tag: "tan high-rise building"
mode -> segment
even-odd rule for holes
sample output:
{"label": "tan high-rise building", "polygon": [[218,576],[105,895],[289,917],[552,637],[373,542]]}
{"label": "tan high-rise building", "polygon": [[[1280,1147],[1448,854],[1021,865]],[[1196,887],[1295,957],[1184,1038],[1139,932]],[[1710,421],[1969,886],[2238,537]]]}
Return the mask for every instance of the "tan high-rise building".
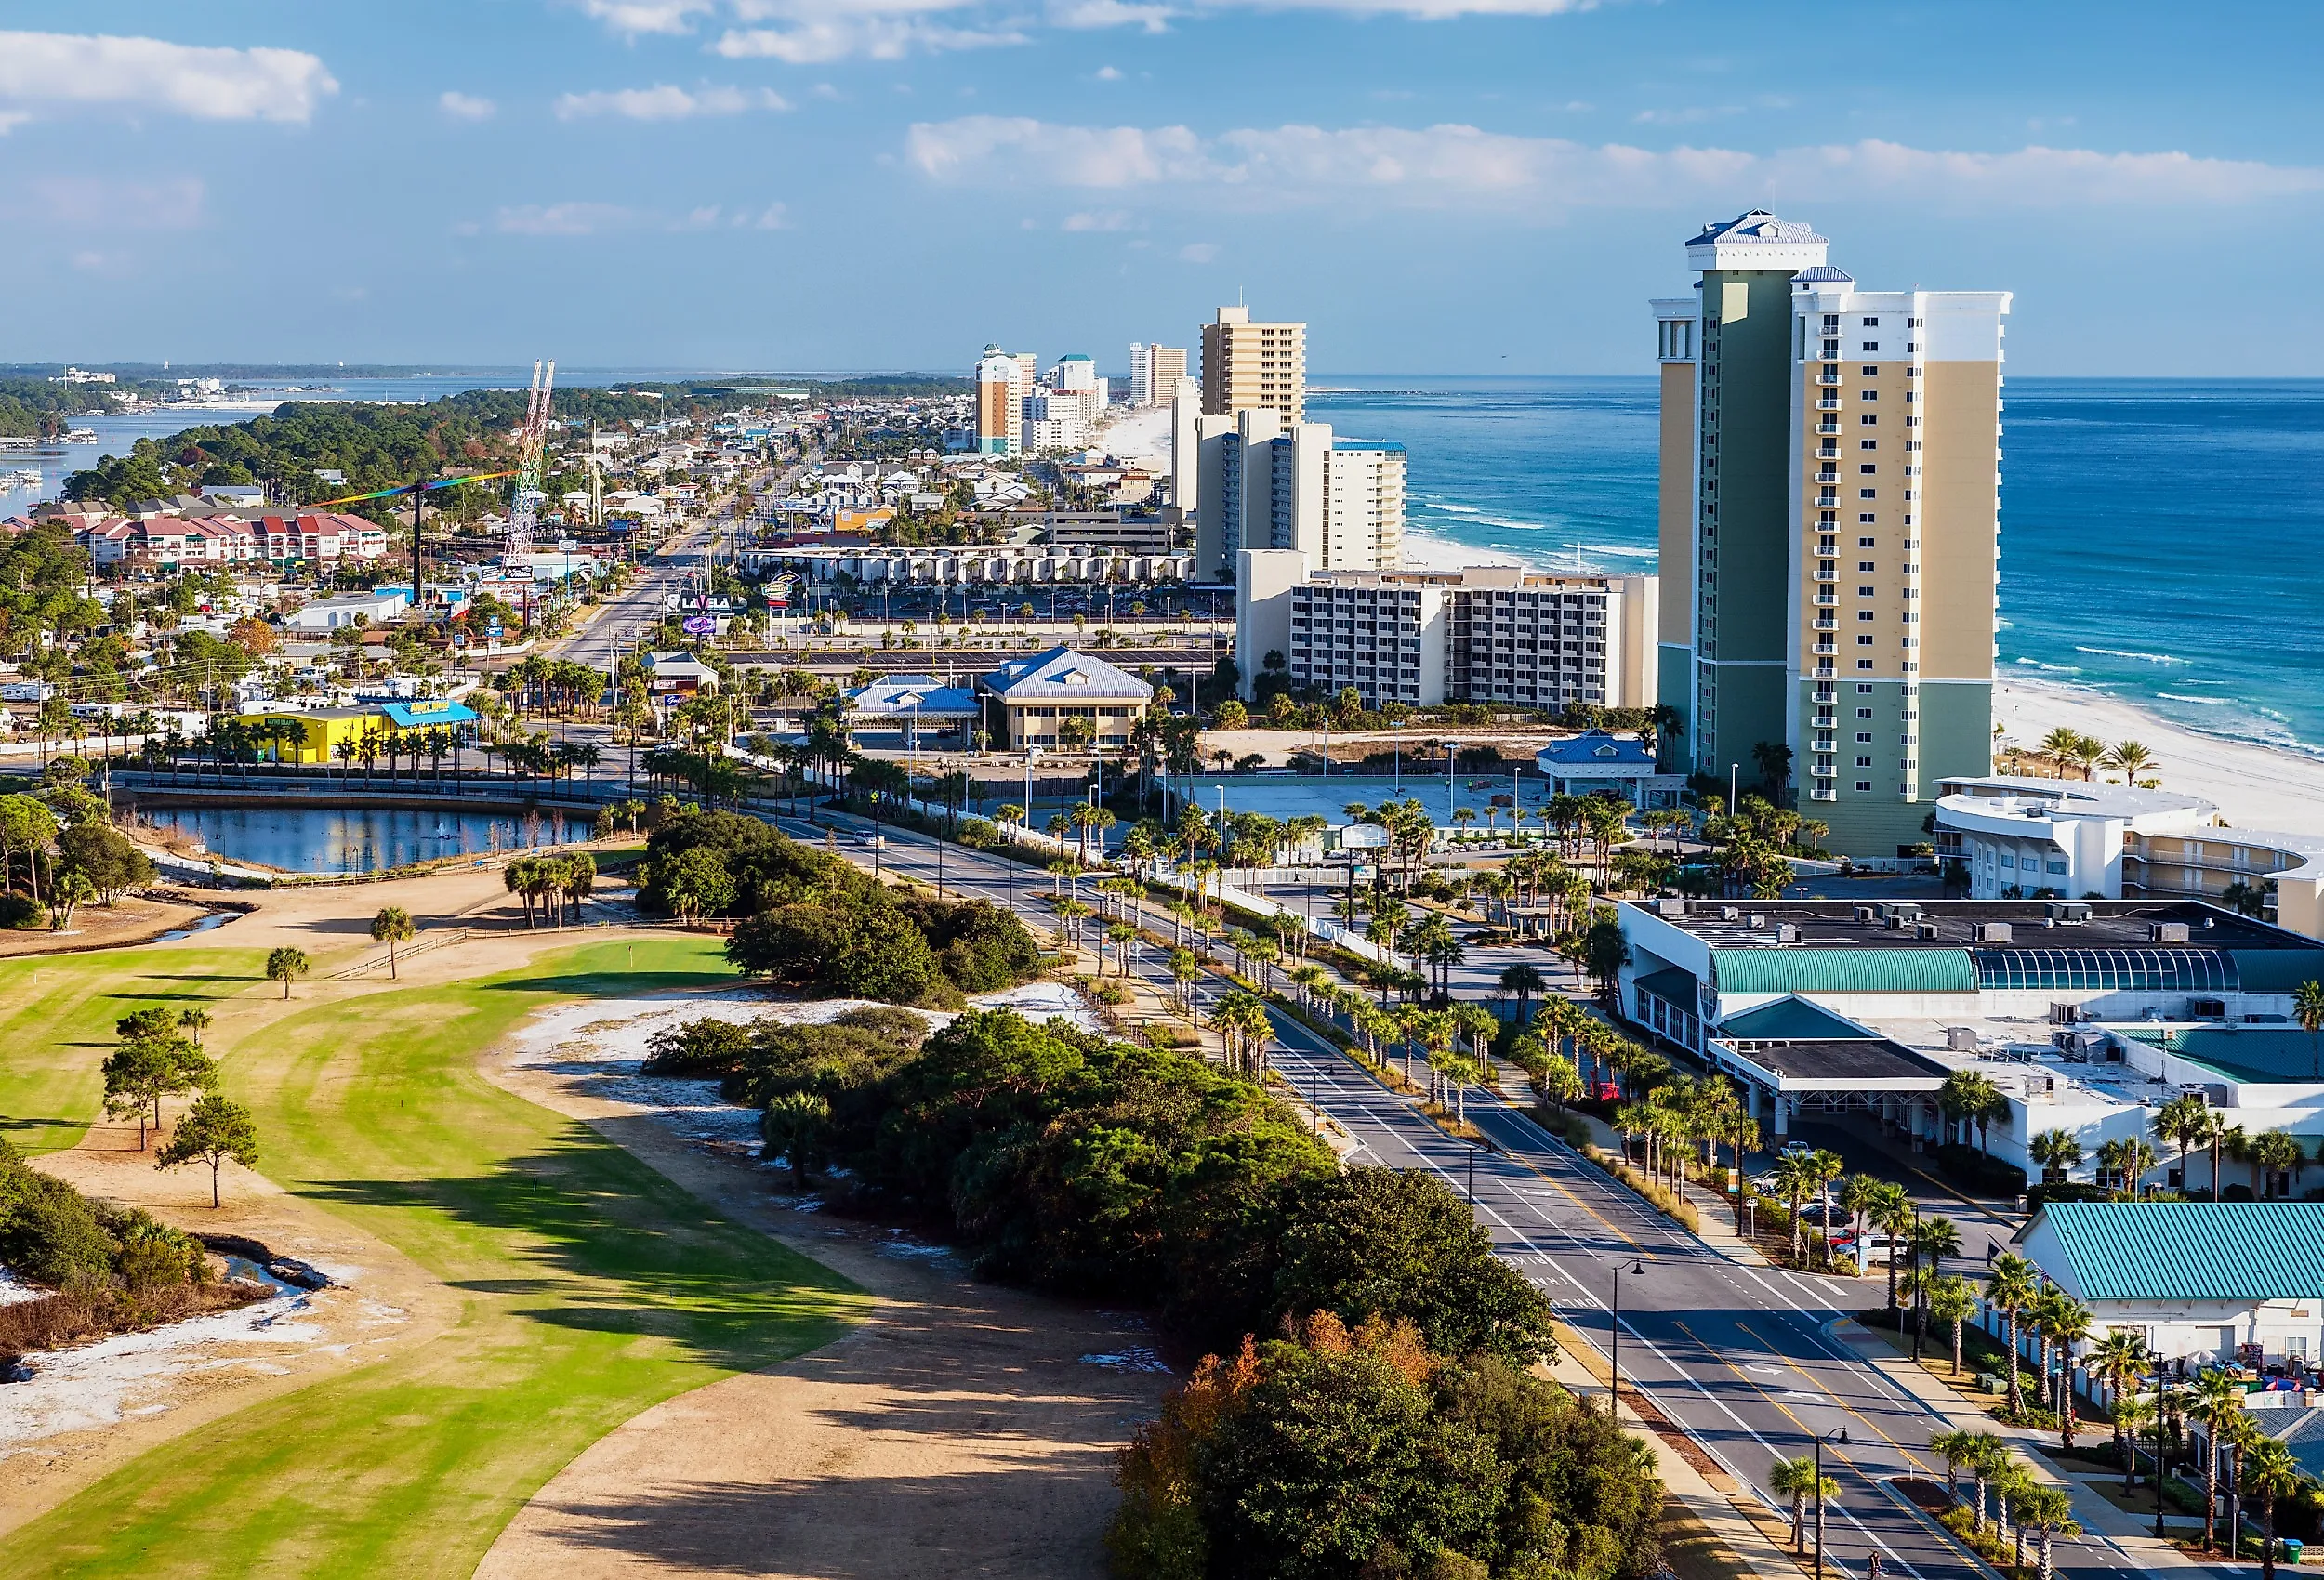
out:
{"label": "tan high-rise building", "polygon": [[1023,359],[1002,352],[997,345],[988,345],[975,370],[976,392],[976,444],[980,454],[1015,455],[1023,449],[1023,398],[1029,387],[1023,380]]}
{"label": "tan high-rise building", "polygon": [[1756,211],[1708,227],[1686,244],[1697,291],[1655,303],[1662,378],[1660,698],[1680,715],[1669,739],[1679,766],[1718,780],[1764,781],[1829,829],[1829,850],[1891,861],[1921,843],[1938,779],[1989,772],[1998,565],[2001,345],[2009,292],[1868,291],[1827,261],[1828,242],[1808,226]]}
{"label": "tan high-rise building", "polygon": [[1285,422],[1295,426],[1304,421],[1306,325],[1302,323],[1253,323],[1246,307],[1221,307],[1214,323],[1201,326],[1201,373],[1204,415],[1232,417],[1246,410],[1265,409],[1277,413]]}
{"label": "tan high-rise building", "polygon": [[1179,381],[1186,375],[1188,358],[1186,349],[1168,347],[1155,343],[1132,343],[1129,348],[1131,368],[1129,403],[1134,408],[1150,408],[1167,403],[1172,398]]}

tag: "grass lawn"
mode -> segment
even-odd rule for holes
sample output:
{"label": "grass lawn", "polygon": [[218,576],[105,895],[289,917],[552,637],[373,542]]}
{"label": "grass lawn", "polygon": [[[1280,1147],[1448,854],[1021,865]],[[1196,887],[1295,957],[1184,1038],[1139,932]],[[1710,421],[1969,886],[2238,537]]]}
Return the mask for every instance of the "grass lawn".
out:
{"label": "grass lawn", "polygon": [[[591,1442],[658,1401],[736,1371],[764,1366],[835,1337],[862,1299],[846,1281],[722,1217],[584,1126],[500,1091],[475,1073],[474,1055],[532,1011],[562,999],[662,986],[702,986],[731,976],[711,939],[676,938],[636,944],[637,969],[625,971],[627,943],[598,943],[545,955],[521,973],[451,986],[390,991],[298,1011],[225,1050],[230,1092],[257,1110],[270,1177],[396,1246],[466,1297],[453,1328],[376,1364],[230,1416],[148,1453],[11,1537],[0,1556],[0,1575],[149,1573],[468,1574],[520,1505]],[[13,1074],[4,1092],[82,1089]],[[256,975],[255,964],[219,951],[214,965]],[[0,1004],[17,968],[0,967]],[[93,1063],[95,1050],[59,1049]]]}

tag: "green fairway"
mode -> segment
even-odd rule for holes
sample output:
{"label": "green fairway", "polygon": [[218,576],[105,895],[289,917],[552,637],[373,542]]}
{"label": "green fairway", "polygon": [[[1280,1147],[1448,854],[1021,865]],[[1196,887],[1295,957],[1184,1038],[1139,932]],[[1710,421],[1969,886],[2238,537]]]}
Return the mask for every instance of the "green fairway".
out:
{"label": "green fairway", "polygon": [[498,1090],[475,1073],[475,1053],[544,1005],[578,996],[731,980],[714,940],[670,939],[635,945],[601,943],[546,955],[525,971],[456,986],[392,991],[300,1010],[227,1051],[233,1092],[257,1111],[271,1177],[402,1250],[463,1295],[462,1315],[450,1330],[364,1369],[234,1415],[150,1452],[7,1540],[0,1575],[147,1573],[468,1574],[522,1501],[590,1442],[657,1401],[734,1371],[766,1365],[834,1337],[861,1302],[846,1281],[730,1221],[585,1127]]}

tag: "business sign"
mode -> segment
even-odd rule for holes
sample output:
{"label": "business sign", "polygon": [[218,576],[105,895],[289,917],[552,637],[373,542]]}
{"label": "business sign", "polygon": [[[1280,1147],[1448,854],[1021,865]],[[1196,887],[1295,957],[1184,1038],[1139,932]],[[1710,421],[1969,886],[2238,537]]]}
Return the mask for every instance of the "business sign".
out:
{"label": "business sign", "polygon": [[1390,842],[1390,832],[1383,826],[1367,823],[1352,823],[1339,830],[1339,842],[1342,849],[1377,849],[1386,848]]}
{"label": "business sign", "polygon": [[714,634],[716,629],[716,618],[706,615],[694,615],[682,620],[681,630],[688,635],[702,636]]}

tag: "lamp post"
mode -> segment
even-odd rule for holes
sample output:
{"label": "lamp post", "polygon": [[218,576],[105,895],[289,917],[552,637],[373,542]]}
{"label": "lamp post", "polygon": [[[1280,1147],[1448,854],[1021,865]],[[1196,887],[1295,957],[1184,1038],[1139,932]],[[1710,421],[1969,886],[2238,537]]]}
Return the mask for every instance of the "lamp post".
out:
{"label": "lamp post", "polygon": [[1847,1429],[1844,1425],[1831,1433],[1818,1435],[1816,1440],[1814,1453],[1814,1494],[1816,1511],[1816,1540],[1815,1573],[1816,1580],[1822,1580],[1824,1549],[1824,1499],[1822,1491],[1821,1451],[1827,1440],[1845,1445],[1849,1441]]}
{"label": "lamp post", "polygon": [[[2154,1426],[2155,1437],[2155,1484],[2156,1503],[2154,1534],[2158,1540],[2166,1539],[2164,1491],[2165,1473],[2166,1412],[2168,1394],[2168,1376],[2159,1356],[2155,1376],[2157,1394]],[[2230,1530],[2229,1557],[2235,1556],[2236,1532]]]}
{"label": "lamp post", "polygon": [[[1618,1265],[1611,1280],[1609,1364],[1609,1419],[1618,1419],[1618,1349],[1620,1325],[1619,1313],[1619,1281],[1624,1272]],[[1643,1259],[1634,1257],[1632,1269],[1627,1271],[1632,1275],[1644,1275]]]}
{"label": "lamp post", "polygon": [[1460,743],[1451,740],[1443,742],[1446,754],[1447,821],[1448,831],[1452,825],[1454,807],[1454,778],[1457,752]]}

